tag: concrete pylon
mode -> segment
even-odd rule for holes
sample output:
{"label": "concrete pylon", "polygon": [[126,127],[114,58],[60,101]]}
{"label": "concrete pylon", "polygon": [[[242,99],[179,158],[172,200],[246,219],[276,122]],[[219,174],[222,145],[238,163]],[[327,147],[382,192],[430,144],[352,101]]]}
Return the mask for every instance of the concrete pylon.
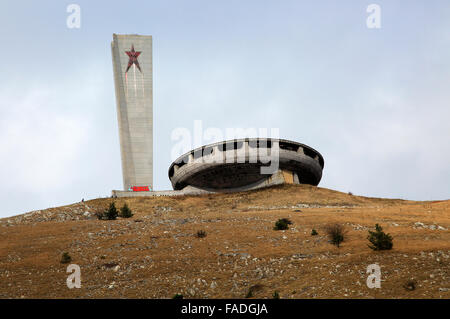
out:
{"label": "concrete pylon", "polygon": [[152,37],[139,35],[121,35],[113,34],[113,40],[111,44],[117,109],[124,190],[128,190],[133,187],[148,187],[153,191],[153,98],[152,55]]}

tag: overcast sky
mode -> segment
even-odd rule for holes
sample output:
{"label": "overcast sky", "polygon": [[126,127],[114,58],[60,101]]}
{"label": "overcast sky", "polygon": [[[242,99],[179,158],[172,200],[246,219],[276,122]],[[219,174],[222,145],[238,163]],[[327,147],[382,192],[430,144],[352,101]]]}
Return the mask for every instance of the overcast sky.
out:
{"label": "overcast sky", "polygon": [[[0,53],[0,208],[0,217],[72,203],[82,199],[110,196],[112,189],[123,189],[110,44],[113,33],[125,34],[134,33],[153,36],[154,95],[154,185],[156,190],[172,189],[167,174],[171,159],[171,150],[177,142],[171,140],[172,131],[181,126],[193,131],[194,121],[201,120],[204,128],[279,128],[280,137],[304,143],[318,150],[326,161],[320,186],[366,196],[423,200],[450,199],[450,1],[260,1],[194,1],[5,1],[0,2],[0,33],[2,41]],[[366,24],[367,6],[373,2],[381,7],[381,29],[369,29]],[[68,29],[66,7],[73,2],[81,6],[81,28]]]}

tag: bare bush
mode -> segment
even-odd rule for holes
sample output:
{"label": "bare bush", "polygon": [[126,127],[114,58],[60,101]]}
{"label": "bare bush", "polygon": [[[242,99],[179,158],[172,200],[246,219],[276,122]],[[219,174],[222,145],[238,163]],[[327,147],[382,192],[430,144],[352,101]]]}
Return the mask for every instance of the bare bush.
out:
{"label": "bare bush", "polygon": [[338,248],[340,245],[340,243],[344,241],[344,236],[347,232],[342,224],[331,224],[327,226],[325,230],[332,244],[336,245]]}
{"label": "bare bush", "polygon": [[195,236],[198,238],[202,238],[206,237],[206,231],[202,230],[198,230]]}

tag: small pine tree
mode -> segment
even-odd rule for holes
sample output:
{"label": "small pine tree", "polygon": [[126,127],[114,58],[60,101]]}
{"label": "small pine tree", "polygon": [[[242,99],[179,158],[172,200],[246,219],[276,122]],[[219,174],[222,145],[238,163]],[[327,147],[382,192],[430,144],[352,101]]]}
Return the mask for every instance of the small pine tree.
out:
{"label": "small pine tree", "polygon": [[276,291],[272,294],[273,299],[280,299],[279,293],[280,292]]}
{"label": "small pine tree", "polygon": [[125,218],[130,218],[134,215],[133,214],[131,210],[126,203],[125,203],[121,209],[120,210],[120,217]]}
{"label": "small pine tree", "polygon": [[275,223],[274,230],[287,230],[292,223],[289,219],[285,218],[281,218],[283,219],[280,219]]}
{"label": "small pine tree", "polygon": [[69,252],[64,252],[62,255],[60,262],[64,264],[69,263],[70,263],[72,259],[71,256],[67,253]]}
{"label": "small pine tree", "polygon": [[115,206],[115,204],[116,203],[112,202],[109,207],[107,211],[106,211],[104,215],[105,215],[106,219],[111,220],[115,220],[117,218],[118,214],[118,212]]}
{"label": "small pine tree", "polygon": [[314,236],[318,235],[318,232],[314,229],[312,229],[311,235]]}
{"label": "small pine tree", "polygon": [[372,249],[375,250],[388,250],[392,249],[393,245],[393,241],[392,243],[393,238],[388,234],[387,234],[382,231],[382,227],[378,224],[376,224],[375,227],[375,231],[370,231],[369,229],[369,234],[367,238],[371,243],[372,244],[367,246]]}

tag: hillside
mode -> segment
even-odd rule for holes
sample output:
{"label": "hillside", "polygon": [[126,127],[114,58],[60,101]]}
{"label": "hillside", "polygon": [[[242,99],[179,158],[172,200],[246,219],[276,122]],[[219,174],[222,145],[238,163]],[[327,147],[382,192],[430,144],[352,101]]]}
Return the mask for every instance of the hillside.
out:
{"label": "hillside", "polygon": [[[278,291],[281,298],[450,298],[450,201],[422,202],[362,197],[306,185],[285,185],[277,187],[242,193],[205,195],[201,196],[123,198],[114,199],[118,209],[126,202],[135,215],[131,218],[112,221],[98,220],[94,213],[104,210],[113,199],[97,199],[62,207],[46,209],[8,218],[0,219],[0,298],[171,298],[176,292],[187,298],[244,298],[251,289],[254,298],[271,298],[274,291]],[[394,248],[389,251],[376,252],[368,248],[367,231],[374,228],[375,222],[394,237]],[[63,252],[69,252],[72,262],[81,266],[82,288],[69,290],[66,285],[66,264],[59,263]],[[330,223],[343,224],[348,232],[340,248],[330,244],[323,228]],[[380,289],[369,289],[366,285],[366,266],[377,262],[381,267],[382,281]],[[293,223],[287,231],[273,231],[274,223],[280,218],[289,218]],[[414,280],[417,286],[413,291],[403,287],[408,280]],[[195,235],[199,229],[206,231],[207,237],[197,239]],[[313,227],[320,235],[311,236]]]}

